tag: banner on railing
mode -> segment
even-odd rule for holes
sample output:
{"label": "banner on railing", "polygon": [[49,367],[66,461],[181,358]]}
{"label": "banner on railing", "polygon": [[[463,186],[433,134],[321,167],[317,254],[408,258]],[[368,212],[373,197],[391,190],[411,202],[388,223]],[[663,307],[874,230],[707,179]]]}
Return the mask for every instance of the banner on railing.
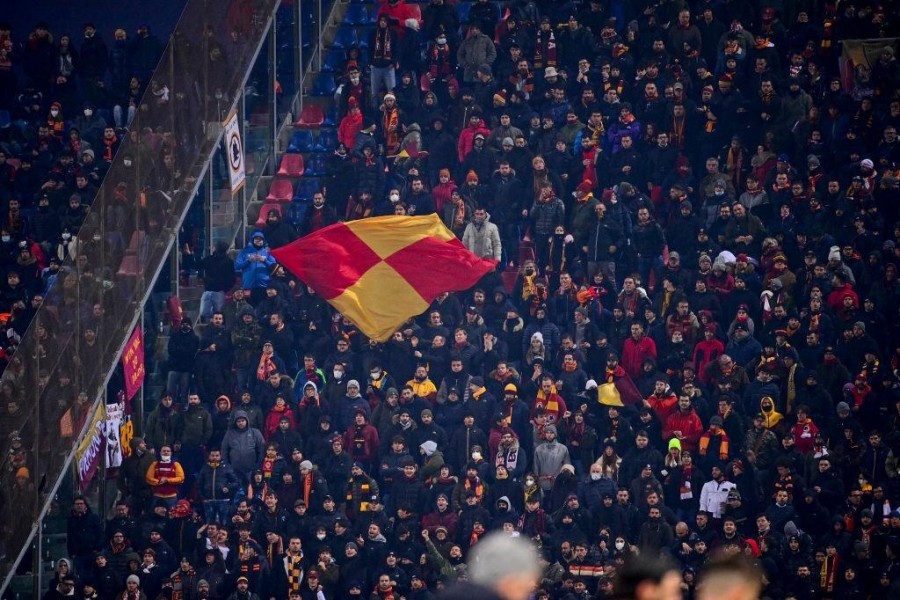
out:
{"label": "banner on railing", "polygon": [[141,387],[144,381],[145,375],[145,363],[144,342],[142,328],[138,325],[127,343],[124,351],[122,355],[122,360],[125,379],[126,393],[126,399],[130,401]]}
{"label": "banner on railing", "polygon": [[233,196],[244,186],[246,178],[246,173],[244,159],[244,151],[239,128],[238,115],[236,111],[231,111],[224,123],[224,138],[226,154],[229,167],[231,188]]}
{"label": "banner on railing", "polygon": [[99,403],[89,421],[86,435],[75,450],[75,456],[80,490],[83,494],[89,486],[100,465],[104,451],[106,439],[105,430],[105,408],[103,403]]}

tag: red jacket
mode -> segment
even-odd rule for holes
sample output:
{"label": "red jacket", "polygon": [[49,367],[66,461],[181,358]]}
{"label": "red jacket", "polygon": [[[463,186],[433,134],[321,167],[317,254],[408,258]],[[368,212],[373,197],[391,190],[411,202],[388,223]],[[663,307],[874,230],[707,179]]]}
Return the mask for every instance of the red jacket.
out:
{"label": "red jacket", "polygon": [[642,373],[642,363],[647,358],[657,359],[657,351],[655,343],[650,337],[646,336],[642,337],[640,341],[636,341],[630,336],[625,340],[620,363],[630,377],[634,380],[639,378]]}
{"label": "red jacket", "polygon": [[806,454],[812,451],[815,443],[815,438],[819,431],[817,425],[808,417],[804,423],[797,422],[792,429],[792,434],[797,450],[802,453]]}
{"label": "red jacket", "polygon": [[680,431],[684,437],[681,439],[682,451],[687,450],[693,453],[697,451],[700,438],[704,431],[702,421],[692,407],[687,413],[680,410],[675,410],[664,423],[663,436],[663,440],[668,440],[674,437],[673,431]]}
{"label": "red jacket", "polygon": [[367,423],[359,427],[353,424],[348,428],[344,435],[344,447],[353,460],[358,460],[372,462],[378,459],[379,441],[379,437],[377,429],[373,426]]}
{"label": "red jacket", "polygon": [[854,308],[859,308],[859,299],[857,294],[849,283],[842,286],[833,287],[826,300],[826,304],[833,312],[840,312],[843,308],[843,300],[845,296],[851,296],[854,300]]}
{"label": "red jacket", "polygon": [[677,408],[678,397],[672,392],[670,387],[668,387],[661,397],[653,393],[646,399],[658,417],[661,423],[665,423],[669,417]]}
{"label": "red jacket", "polygon": [[705,366],[716,360],[725,351],[724,344],[719,340],[714,338],[708,341],[704,339],[697,343],[694,348],[692,361],[697,375],[704,384],[709,384],[710,380],[705,371]]}
{"label": "red jacket", "polygon": [[482,133],[486,139],[490,135],[490,131],[482,125],[475,127],[471,126],[471,124],[467,124],[460,134],[458,140],[458,158],[461,164],[466,156],[473,148],[475,134]]}

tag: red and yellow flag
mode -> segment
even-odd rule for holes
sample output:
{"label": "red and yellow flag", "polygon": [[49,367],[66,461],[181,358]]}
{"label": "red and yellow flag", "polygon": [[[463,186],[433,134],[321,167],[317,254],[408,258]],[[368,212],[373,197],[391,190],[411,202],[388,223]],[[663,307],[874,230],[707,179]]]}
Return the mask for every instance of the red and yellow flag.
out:
{"label": "red and yellow flag", "polygon": [[441,292],[466,290],[497,265],[495,261],[479,258],[465,248],[449,229],[445,227],[437,215],[423,216],[389,216],[369,218],[331,225],[271,252],[278,262],[312,288],[342,314],[351,320],[371,339],[384,342],[408,319],[425,311]]}

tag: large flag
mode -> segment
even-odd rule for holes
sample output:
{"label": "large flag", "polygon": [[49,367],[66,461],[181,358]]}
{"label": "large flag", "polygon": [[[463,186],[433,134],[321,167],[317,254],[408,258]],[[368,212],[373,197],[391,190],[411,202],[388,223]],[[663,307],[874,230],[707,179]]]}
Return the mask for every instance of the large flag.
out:
{"label": "large flag", "polygon": [[614,371],[606,373],[606,382],[598,386],[598,402],[603,405],[620,407],[633,405],[642,402],[642,395],[631,379],[621,366],[617,366]]}
{"label": "large flag", "polygon": [[272,252],[278,262],[311,287],[337,310],[356,324],[366,336],[377,341],[385,341],[408,319],[425,311],[433,300],[442,292],[466,290],[497,265],[495,261],[480,258],[468,251],[436,215],[410,217],[404,216],[376,217],[331,225]]}

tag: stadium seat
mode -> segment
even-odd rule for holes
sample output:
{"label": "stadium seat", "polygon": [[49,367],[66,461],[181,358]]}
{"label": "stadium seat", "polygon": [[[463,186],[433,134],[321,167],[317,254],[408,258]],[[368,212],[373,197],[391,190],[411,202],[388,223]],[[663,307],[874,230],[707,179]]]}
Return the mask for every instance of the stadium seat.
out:
{"label": "stadium seat", "polygon": [[308,129],[321,127],[325,117],[324,112],[321,106],[314,104],[306,104],[303,108],[299,117],[299,118],[295,124],[295,127]]}
{"label": "stadium seat", "polygon": [[296,177],[302,176],[305,172],[305,168],[303,156],[298,153],[287,153],[282,156],[280,167],[276,175]]}
{"label": "stadium seat", "polygon": [[307,200],[311,200],[313,196],[320,188],[320,180],[316,178],[304,178],[299,181],[294,193],[293,201]]}
{"label": "stadium seat", "polygon": [[320,134],[316,145],[315,150],[319,152],[331,152],[336,149],[338,142],[338,137],[336,129],[323,129]]}
{"label": "stadium seat", "polygon": [[315,144],[312,132],[308,130],[300,130],[293,133],[287,148],[287,153],[293,153],[308,152],[312,151]]}
{"label": "stadium seat", "polygon": [[332,45],[333,48],[345,49],[354,46],[360,46],[360,39],[357,30],[353,27],[342,26],[344,27],[339,28]]}
{"label": "stadium seat", "polygon": [[459,2],[456,6],[457,11],[460,23],[464,24],[468,23],[469,15],[472,5],[472,3],[468,2]]}
{"label": "stadium seat", "polygon": [[314,177],[325,175],[325,154],[313,154],[307,163],[306,167],[306,175]]}
{"label": "stadium seat", "polygon": [[255,223],[257,227],[261,227],[265,225],[267,217],[269,211],[274,210],[281,216],[283,216],[281,204],[275,203],[265,202],[260,209],[258,217]]}
{"label": "stadium seat", "polygon": [[329,107],[325,115],[322,125],[326,127],[333,127],[337,125],[338,118],[337,115],[337,108],[332,104],[334,103],[329,103]]}
{"label": "stadium seat", "polygon": [[316,80],[310,92],[311,95],[316,96],[332,96],[337,88],[334,73],[320,72],[316,78]]}
{"label": "stadium seat", "polygon": [[342,49],[334,48],[327,53],[322,65],[322,72],[336,72],[341,68],[346,60],[346,54]]}
{"label": "stadium seat", "polygon": [[266,203],[276,202],[287,203],[292,200],[294,191],[291,180],[283,177],[275,177],[272,181],[266,199]]}
{"label": "stadium seat", "polygon": [[312,201],[305,199],[300,200],[296,200],[288,206],[287,215],[287,221],[295,227],[299,227],[302,223],[306,213]]}
{"label": "stadium seat", "polygon": [[352,25],[364,25],[369,23],[369,17],[368,8],[366,5],[358,4],[351,4],[348,8],[343,20],[343,24]]}

